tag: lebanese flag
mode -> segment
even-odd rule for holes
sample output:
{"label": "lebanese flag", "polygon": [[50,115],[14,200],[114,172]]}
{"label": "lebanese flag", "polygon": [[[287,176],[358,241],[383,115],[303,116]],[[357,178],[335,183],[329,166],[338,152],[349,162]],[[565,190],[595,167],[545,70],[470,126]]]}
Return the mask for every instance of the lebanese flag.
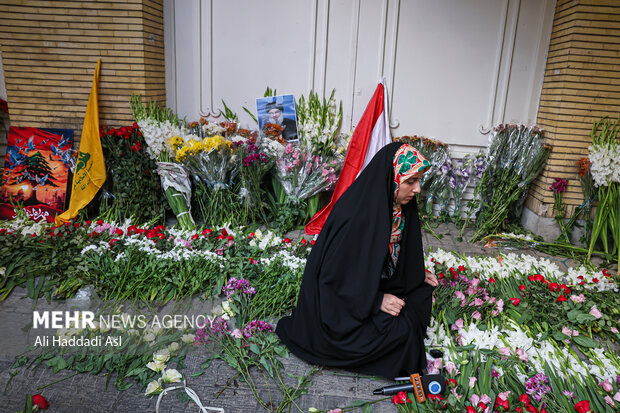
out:
{"label": "lebanese flag", "polygon": [[335,203],[367,165],[376,153],[384,146],[392,142],[387,115],[387,94],[385,90],[384,78],[378,85],[373,96],[369,102],[354,132],[348,147],[343,167],[330,201],[327,205],[315,214],[305,227],[305,233],[311,235],[318,234],[321,230]]}

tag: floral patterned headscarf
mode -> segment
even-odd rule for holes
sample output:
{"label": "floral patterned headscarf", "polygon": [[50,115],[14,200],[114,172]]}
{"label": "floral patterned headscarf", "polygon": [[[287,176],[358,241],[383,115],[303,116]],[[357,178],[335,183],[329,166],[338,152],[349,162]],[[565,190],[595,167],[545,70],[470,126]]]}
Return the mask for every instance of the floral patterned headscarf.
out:
{"label": "floral patterned headscarf", "polygon": [[[429,161],[417,150],[409,144],[403,144],[396,152],[393,159],[394,175],[394,179],[393,183],[394,189],[394,201],[395,201],[402,182],[410,178],[414,175],[425,172],[431,165]],[[390,240],[389,249],[394,265],[397,262],[400,248],[399,244],[405,223],[402,217],[402,207],[394,202],[392,224],[392,228]]]}

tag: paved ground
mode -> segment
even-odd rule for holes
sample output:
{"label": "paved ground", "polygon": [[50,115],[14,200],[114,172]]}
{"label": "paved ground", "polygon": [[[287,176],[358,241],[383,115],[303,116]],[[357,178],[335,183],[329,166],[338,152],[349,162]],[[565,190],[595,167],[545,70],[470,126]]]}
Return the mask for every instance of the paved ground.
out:
{"label": "paved ground", "polygon": [[[80,374],[54,384],[50,384],[73,374],[65,371],[55,374],[49,368],[39,368],[32,370],[21,368],[0,395],[0,412],[15,412],[22,409],[25,395],[42,392],[51,404],[50,412],[156,412],[156,398],[146,398],[141,389],[135,388],[119,392],[111,385],[106,389],[107,376],[103,374],[98,375]],[[226,413],[249,412],[262,412],[267,411],[258,404],[246,385],[233,379],[226,387],[226,383],[235,373],[224,363],[214,362],[204,375],[191,378],[190,374],[201,371],[200,365],[206,357],[197,352],[186,359],[187,368],[183,372],[188,378],[188,386],[195,390],[205,406],[223,408]],[[391,384],[386,381],[354,375],[343,371],[325,369],[314,376],[313,384],[309,392],[297,401],[304,413],[311,407],[326,409],[347,405],[358,400],[378,400],[372,393],[373,389]],[[10,377],[15,349],[19,347],[18,338],[6,334],[27,324],[32,318],[32,300],[25,298],[23,291],[15,291],[9,299],[0,303],[0,324],[4,337],[0,336],[0,383],[7,384]],[[497,248],[486,248],[480,245],[457,241],[458,231],[453,224],[442,224],[433,230],[441,239],[425,232],[423,236],[426,249],[438,247],[470,255],[498,254]],[[163,398],[159,412],[195,412],[199,409],[194,404],[177,400],[173,393]],[[285,373],[299,374],[308,372],[311,366],[296,358],[284,359]],[[563,270],[575,264],[570,259],[551,257],[535,251],[524,251],[528,254],[551,259]],[[393,404],[387,400],[374,405],[374,412],[395,412]],[[261,394],[268,398],[269,389],[263,385],[258,387]],[[41,300],[37,305],[37,309],[48,309],[50,305]],[[262,382],[261,377],[256,377],[258,383]]]}

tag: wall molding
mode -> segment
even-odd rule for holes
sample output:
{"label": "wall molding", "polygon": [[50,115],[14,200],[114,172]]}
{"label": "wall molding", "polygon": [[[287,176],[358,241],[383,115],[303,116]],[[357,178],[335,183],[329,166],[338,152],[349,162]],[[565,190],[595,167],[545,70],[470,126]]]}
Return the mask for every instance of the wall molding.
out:
{"label": "wall molding", "polygon": [[199,71],[199,116],[218,118],[223,114],[220,109],[214,109],[213,82],[213,0],[199,0],[199,60],[200,64]]}
{"label": "wall molding", "polygon": [[506,36],[506,26],[508,18],[509,6],[510,0],[503,0],[503,9],[502,13],[503,17],[500,21],[500,29],[501,37],[498,36],[495,59],[492,92],[490,95],[487,119],[485,123],[479,126],[478,132],[484,135],[488,134],[492,130],[495,113],[495,109],[500,79],[503,48]]}

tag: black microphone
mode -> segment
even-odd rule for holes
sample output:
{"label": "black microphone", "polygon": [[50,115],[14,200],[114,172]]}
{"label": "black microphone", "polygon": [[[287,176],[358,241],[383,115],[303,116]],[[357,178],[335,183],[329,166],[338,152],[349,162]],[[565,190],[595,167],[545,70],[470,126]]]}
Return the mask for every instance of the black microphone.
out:
{"label": "black microphone", "polygon": [[373,395],[393,395],[398,393],[402,391],[405,392],[412,392],[414,388],[414,383],[405,383],[403,384],[393,385],[384,387],[373,391]]}

